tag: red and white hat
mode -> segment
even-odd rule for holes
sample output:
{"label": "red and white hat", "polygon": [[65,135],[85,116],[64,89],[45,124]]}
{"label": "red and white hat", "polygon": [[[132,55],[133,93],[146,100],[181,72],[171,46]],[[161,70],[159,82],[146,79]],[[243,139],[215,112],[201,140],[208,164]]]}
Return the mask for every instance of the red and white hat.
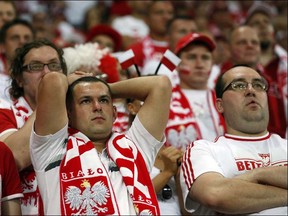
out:
{"label": "red and white hat", "polygon": [[208,49],[212,52],[216,47],[215,42],[208,36],[204,34],[196,33],[190,33],[178,40],[175,50],[175,54],[178,55],[180,51],[190,44],[197,41],[202,42],[207,45]]}

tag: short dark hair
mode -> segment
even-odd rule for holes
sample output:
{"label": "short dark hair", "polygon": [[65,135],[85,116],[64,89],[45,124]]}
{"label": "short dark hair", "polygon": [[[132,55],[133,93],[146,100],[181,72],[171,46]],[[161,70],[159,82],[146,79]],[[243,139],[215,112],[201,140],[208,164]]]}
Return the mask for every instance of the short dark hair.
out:
{"label": "short dark hair", "polygon": [[74,87],[78,84],[82,82],[100,82],[107,86],[110,95],[112,98],[112,92],[110,87],[107,82],[94,76],[85,76],[76,80],[69,85],[66,96],[66,104],[68,109],[73,100],[73,95]]}
{"label": "short dark hair", "polygon": [[[225,83],[223,83],[223,77],[226,72],[233,68],[241,66],[244,67],[248,67],[249,69],[249,67],[253,69],[252,67],[246,64],[235,64],[237,65],[233,65],[233,67],[232,67],[226,71],[220,74],[217,79],[215,87],[216,97],[218,98],[222,98],[224,86]],[[254,69],[261,77],[262,79],[266,80],[262,73],[259,71]]]}
{"label": "short dark hair", "polygon": [[[11,85],[10,94],[12,98],[17,99],[22,96],[24,95],[24,91],[22,87],[19,86],[17,80],[20,78],[22,78],[23,70],[24,59],[26,55],[31,49],[35,48],[39,48],[44,46],[48,46],[54,49],[57,53],[60,61],[62,71],[66,76],[67,74],[67,66],[65,62],[65,60],[63,56],[64,52],[61,48],[59,48],[54,44],[50,41],[46,39],[39,39],[41,40],[36,40],[32,42],[26,44],[20,48],[17,49],[16,52],[15,58],[13,60],[11,64],[11,75],[12,81]],[[42,54],[45,55],[45,53]]]}
{"label": "short dark hair", "polygon": [[218,76],[215,87],[216,97],[218,98],[222,98],[222,96],[223,92],[222,92],[224,87],[223,78],[223,76],[225,72],[223,73],[222,73]]}
{"label": "short dark hair", "polygon": [[181,15],[177,15],[175,16],[171,19],[168,21],[166,26],[167,32],[170,32],[171,31],[171,27],[174,22],[174,21],[179,20],[191,21],[195,21],[192,17],[192,16]]}
{"label": "short dark hair", "polygon": [[32,33],[33,38],[35,38],[35,31],[31,24],[27,21],[22,19],[20,19],[17,18],[13,20],[4,24],[1,29],[0,32],[0,43],[5,43],[7,32],[10,28],[16,25],[21,25],[25,26],[30,29],[30,30]]}

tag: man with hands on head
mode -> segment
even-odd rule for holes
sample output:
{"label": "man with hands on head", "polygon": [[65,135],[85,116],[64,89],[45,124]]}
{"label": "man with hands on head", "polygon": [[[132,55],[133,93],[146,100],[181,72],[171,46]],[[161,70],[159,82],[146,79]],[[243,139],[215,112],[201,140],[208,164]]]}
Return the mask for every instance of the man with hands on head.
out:
{"label": "man with hands on head", "polygon": [[[110,84],[81,72],[77,71],[67,77],[61,73],[55,72],[44,75],[39,86],[37,104],[37,111],[33,130],[30,141],[30,147],[32,163],[35,168],[41,194],[43,198],[45,214],[117,214],[126,215],[147,213],[152,214],[160,214],[157,201],[149,173],[153,165],[157,153],[165,141],[164,132],[168,118],[171,93],[171,84],[168,78],[164,76],[134,78]],[[126,134],[120,134],[112,131],[112,126],[117,114],[111,99],[119,97],[130,98],[136,98],[144,102],[132,125]]]}
{"label": "man with hands on head", "polygon": [[267,128],[269,117],[267,95],[268,85],[266,80],[257,72],[253,69],[245,66],[235,66],[219,76],[216,86],[217,101],[216,104],[218,110],[224,116],[227,129],[227,133],[220,137],[214,142],[203,140],[196,141],[189,145],[183,157],[182,167],[180,177],[182,192],[186,210],[200,215],[221,213],[228,214],[251,214],[255,213],[265,215],[273,215],[280,214],[287,215],[287,163],[287,139],[282,139],[279,135],[268,133]]}

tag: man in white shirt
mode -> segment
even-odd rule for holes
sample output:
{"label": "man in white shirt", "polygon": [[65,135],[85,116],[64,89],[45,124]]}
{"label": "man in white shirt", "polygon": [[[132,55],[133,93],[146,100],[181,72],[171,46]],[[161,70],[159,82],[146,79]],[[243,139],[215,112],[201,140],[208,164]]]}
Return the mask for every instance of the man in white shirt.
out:
{"label": "man in white shirt", "polygon": [[[43,198],[45,214],[89,214],[111,214],[126,215],[145,214],[160,215],[159,209],[153,186],[149,174],[153,165],[157,152],[165,141],[164,132],[168,118],[171,93],[171,84],[168,78],[163,76],[136,78],[108,84],[84,72],[77,71],[67,77],[59,72],[54,72],[44,75],[38,89],[38,96],[37,111],[33,130],[30,141],[30,147],[32,163],[35,168],[41,194]],[[112,126],[117,114],[112,102],[112,97],[129,97],[145,101],[126,135],[112,132]]]}
{"label": "man in white shirt", "polygon": [[257,72],[253,69],[245,66],[237,66],[220,75],[216,85],[217,100],[216,105],[218,111],[224,116],[227,130],[227,133],[214,141],[202,140],[196,141],[189,145],[183,157],[182,168],[180,174],[181,185],[185,208],[188,211],[197,215],[236,214],[287,215],[287,202],[288,198],[287,187],[287,140],[283,139],[278,135],[269,133],[267,128],[269,117],[267,94],[268,86],[267,81]]}

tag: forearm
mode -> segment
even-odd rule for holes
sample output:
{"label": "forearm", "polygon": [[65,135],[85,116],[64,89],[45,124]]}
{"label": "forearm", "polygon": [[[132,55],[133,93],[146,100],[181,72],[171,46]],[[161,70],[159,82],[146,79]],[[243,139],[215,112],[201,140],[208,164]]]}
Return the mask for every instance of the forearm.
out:
{"label": "forearm", "polygon": [[139,111],[137,115],[142,124],[145,128],[153,137],[159,141],[163,139],[163,135],[167,124],[169,114],[169,110],[171,95],[171,84],[169,78],[165,76],[150,76],[146,77],[134,78],[131,79],[111,84],[111,89],[113,98],[122,97],[127,98],[133,98],[144,101],[144,103]]}
{"label": "forearm", "polygon": [[49,72],[43,76],[41,81],[38,87],[37,106],[37,111],[35,121],[34,129],[37,134],[43,136],[50,134],[54,134],[66,125],[68,121],[67,113],[66,108],[66,97],[68,86],[68,82],[67,78],[64,74],[57,72]]}
{"label": "forearm", "polygon": [[32,113],[32,114],[25,123],[24,126],[17,131],[8,136],[4,141],[9,148],[10,148],[13,153],[16,163],[18,170],[20,171],[26,168],[31,165],[31,160],[30,156],[29,147],[30,136],[32,128],[35,118],[35,112]]}
{"label": "forearm", "polygon": [[[248,184],[246,189],[242,190],[245,186],[237,188],[235,192],[229,192],[233,195],[223,203],[224,209],[224,213],[239,214],[243,214],[264,211],[262,210],[273,208],[284,206],[287,206],[287,202],[288,198],[287,194],[287,190],[279,188],[273,186],[254,184],[250,185],[250,182],[248,187]],[[234,209],[238,209],[235,212]]]}
{"label": "forearm", "polygon": [[288,187],[287,176],[288,167],[286,166],[280,166],[276,167],[264,167],[255,169],[238,176],[236,178],[252,182],[279,187],[285,189]]}
{"label": "forearm", "polygon": [[286,166],[280,166],[278,167],[267,167],[259,170],[259,178],[258,182],[262,184],[265,184],[273,186],[282,188],[287,190],[288,185],[287,180],[288,176],[287,175],[287,171],[288,167]]}
{"label": "forearm", "polygon": [[145,99],[151,91],[155,91],[156,92],[157,90],[165,92],[165,91],[169,91],[169,85],[163,85],[163,77],[159,76],[149,76],[147,77],[135,78],[118,82],[110,84],[110,85],[112,92],[112,96],[115,98],[135,98],[144,101]]}
{"label": "forearm", "polygon": [[152,182],[156,193],[159,193],[162,189],[167,183],[173,175],[173,173],[166,171],[162,171],[164,172],[161,172],[156,176],[152,179]]}
{"label": "forearm", "polygon": [[229,179],[223,182],[219,185],[210,190],[207,191],[209,198],[206,197],[205,200],[200,200],[200,202],[218,212],[229,214],[244,214],[248,213],[259,212],[263,210],[287,205],[287,190],[279,188],[273,186],[265,185],[258,184],[236,179]]}

